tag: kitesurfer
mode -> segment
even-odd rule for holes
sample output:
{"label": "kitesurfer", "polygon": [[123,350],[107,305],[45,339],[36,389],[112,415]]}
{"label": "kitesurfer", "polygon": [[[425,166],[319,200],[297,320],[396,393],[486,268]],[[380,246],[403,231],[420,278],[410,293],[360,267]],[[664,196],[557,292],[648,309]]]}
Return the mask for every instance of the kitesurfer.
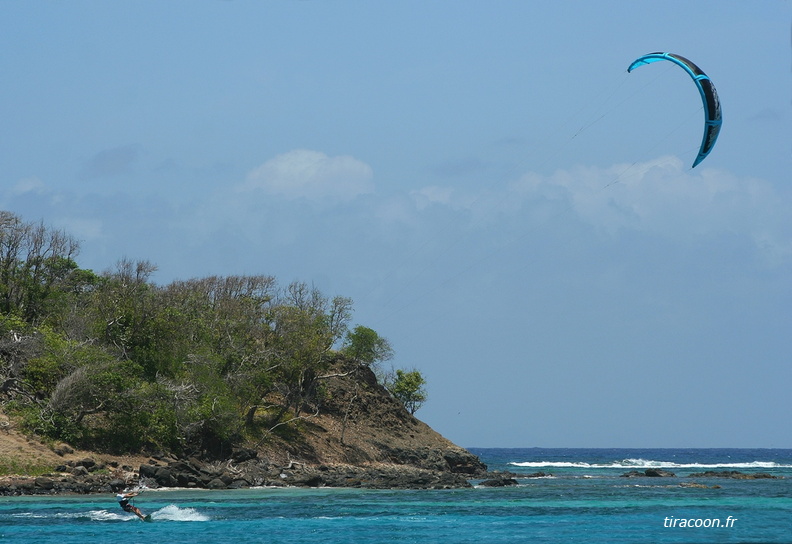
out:
{"label": "kitesurfer", "polygon": [[139,495],[139,493],[135,492],[121,492],[116,495],[116,498],[119,503],[120,507],[126,512],[131,512],[137,515],[140,519],[145,521],[145,517],[141,511],[137,507],[130,503],[130,499]]}

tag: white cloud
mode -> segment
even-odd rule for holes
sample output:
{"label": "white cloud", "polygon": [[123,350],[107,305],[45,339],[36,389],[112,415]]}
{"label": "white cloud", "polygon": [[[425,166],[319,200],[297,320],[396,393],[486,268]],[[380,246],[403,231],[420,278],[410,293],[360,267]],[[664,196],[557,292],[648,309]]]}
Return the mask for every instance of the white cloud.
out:
{"label": "white cloud", "polygon": [[663,157],[642,163],[615,165],[608,168],[587,167],[558,171],[546,178],[530,172],[511,187],[530,211],[539,200],[555,202],[556,210],[569,209],[584,221],[603,232],[614,233],[622,229],[644,231],[671,238],[686,239],[693,237],[727,233],[749,235],[763,252],[779,255],[792,255],[792,232],[787,217],[788,204],[769,182],[754,178],[740,178],[728,172],[702,167],[692,171],[676,157]]}
{"label": "white cloud", "polygon": [[310,150],[298,149],[274,157],[249,173],[243,189],[262,189],[268,193],[289,198],[303,198],[313,200],[329,200],[348,201],[359,195],[369,193],[373,190],[371,179],[373,174],[370,166],[350,156],[342,156],[330,157],[323,153]]}
{"label": "white cloud", "polygon": [[14,195],[20,195],[32,192],[38,194],[43,194],[47,189],[45,183],[37,177],[31,177],[27,178],[21,179],[12,187],[11,192]]}
{"label": "white cloud", "polygon": [[452,195],[453,191],[451,187],[429,186],[410,192],[410,195],[414,200],[418,210],[422,210],[431,204],[452,205]]}
{"label": "white cloud", "polygon": [[792,228],[787,211],[792,203],[768,181],[755,178],[739,177],[729,172],[704,166],[691,169],[677,157],[667,156],[648,161],[604,167],[581,166],[545,176],[531,172],[511,184],[486,188],[478,194],[458,188],[428,186],[409,192],[416,211],[426,214],[434,207],[442,207],[455,212],[467,212],[473,224],[484,229],[507,221],[519,230],[557,220],[563,222],[576,218],[604,236],[613,236],[624,231],[641,232],[684,243],[703,237],[745,237],[770,263],[792,259]]}

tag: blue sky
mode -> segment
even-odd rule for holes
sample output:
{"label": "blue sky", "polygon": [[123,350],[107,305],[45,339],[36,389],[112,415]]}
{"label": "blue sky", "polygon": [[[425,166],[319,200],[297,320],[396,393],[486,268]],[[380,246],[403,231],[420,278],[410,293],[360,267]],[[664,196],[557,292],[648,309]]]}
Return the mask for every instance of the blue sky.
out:
{"label": "blue sky", "polygon": [[[0,208],[68,231],[81,241],[80,265],[102,272],[124,257],[155,262],[157,283],[215,274],[271,274],[284,285],[298,279],[355,301],[354,322],[372,327],[393,343],[396,368],[418,368],[428,379],[429,402],[416,414],[448,438],[467,447],[791,447],[792,373],[792,61],[790,1],[643,2],[412,1],[176,1],[1,2],[0,10]],[[653,51],[673,51],[694,60],[715,82],[723,105],[724,127],[712,155],[691,171],[703,128],[702,102],[688,75],[671,63],[657,63],[626,74],[633,59]]]}

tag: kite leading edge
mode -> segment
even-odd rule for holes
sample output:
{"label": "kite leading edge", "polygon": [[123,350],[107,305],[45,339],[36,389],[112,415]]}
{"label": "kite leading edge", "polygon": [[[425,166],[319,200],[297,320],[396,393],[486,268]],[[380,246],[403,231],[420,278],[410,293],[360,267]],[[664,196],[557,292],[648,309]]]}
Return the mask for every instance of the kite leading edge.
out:
{"label": "kite leading edge", "polygon": [[701,95],[704,106],[705,118],[705,125],[703,139],[697,156],[692,166],[694,167],[704,160],[713,148],[718,137],[722,123],[721,108],[716,89],[708,76],[695,64],[682,56],[671,53],[655,52],[638,58],[628,67],[628,73],[638,67],[655,62],[665,60],[671,61],[681,67],[689,74],[696,84]]}

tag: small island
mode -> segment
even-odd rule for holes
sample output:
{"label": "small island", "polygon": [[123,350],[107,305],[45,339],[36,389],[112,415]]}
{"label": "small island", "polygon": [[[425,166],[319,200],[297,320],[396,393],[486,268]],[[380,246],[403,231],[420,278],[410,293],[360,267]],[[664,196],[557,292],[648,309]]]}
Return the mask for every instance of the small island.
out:
{"label": "small island", "polygon": [[413,415],[426,398],[423,379],[417,370],[384,371],[381,364],[394,353],[385,338],[363,325],[351,326],[352,301],[344,296],[328,297],[305,283],[293,282],[282,288],[271,276],[214,276],[156,285],[151,279],[157,267],[146,261],[123,260],[101,275],[77,266],[79,244],[68,233],[25,222],[9,212],[0,212],[0,494],[105,492],[130,485],[215,488],[286,485],[385,488],[445,488],[469,486],[468,480],[487,473],[479,458],[448,441]]}

